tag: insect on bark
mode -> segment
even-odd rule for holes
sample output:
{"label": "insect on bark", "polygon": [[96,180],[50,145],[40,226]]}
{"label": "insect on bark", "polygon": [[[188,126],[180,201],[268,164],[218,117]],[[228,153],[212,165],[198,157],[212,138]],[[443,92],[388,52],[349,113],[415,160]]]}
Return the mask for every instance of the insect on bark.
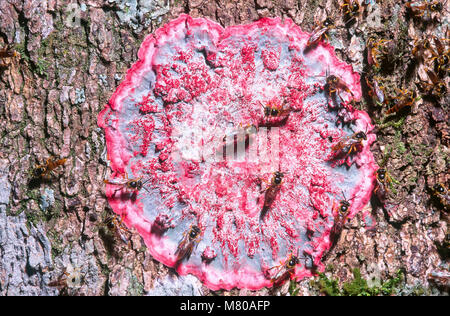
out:
{"label": "insect on bark", "polygon": [[13,49],[11,45],[9,45],[2,49],[0,49],[0,68],[4,68],[8,67],[9,64],[4,61],[7,59],[11,59],[16,57],[20,55]]}
{"label": "insect on bark", "polygon": [[376,183],[375,187],[374,192],[381,203],[385,203],[384,202],[389,191],[389,185],[391,185],[392,181],[392,180],[388,172],[383,168],[379,168],[375,173],[376,179]]}
{"label": "insect on bark", "polygon": [[270,185],[265,189],[264,204],[262,210],[260,214],[260,220],[264,220],[265,217],[267,213],[270,209],[280,190],[282,181],[284,176],[284,174],[278,171],[273,174],[273,176]]}
{"label": "insect on bark", "polygon": [[40,178],[46,178],[48,179],[53,170],[54,170],[58,167],[64,165],[64,164],[67,160],[66,158],[60,159],[56,159],[53,157],[51,157],[46,160],[44,164],[36,165],[36,166],[33,171],[33,177],[37,179]]}

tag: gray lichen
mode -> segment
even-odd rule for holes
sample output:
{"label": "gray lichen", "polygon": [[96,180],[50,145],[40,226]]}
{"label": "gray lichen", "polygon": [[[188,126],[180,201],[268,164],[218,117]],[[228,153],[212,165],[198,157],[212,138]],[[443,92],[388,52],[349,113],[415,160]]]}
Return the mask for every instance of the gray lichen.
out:
{"label": "gray lichen", "polygon": [[164,279],[160,279],[156,280],[154,287],[148,294],[150,296],[202,296],[201,284],[199,280],[195,277],[191,275],[179,277],[175,276],[168,275]]}
{"label": "gray lichen", "polygon": [[47,285],[50,279],[48,269],[52,265],[51,250],[51,245],[41,225],[35,226],[31,223],[27,223],[26,213],[22,213],[16,216],[9,216],[6,211],[11,191],[11,186],[7,179],[7,170],[4,165],[0,164],[0,295],[55,295],[57,290]]}
{"label": "gray lichen", "polygon": [[141,32],[143,28],[147,28],[151,23],[151,21],[157,19],[168,12],[170,8],[169,1],[165,0],[108,0],[108,3],[116,5],[119,9],[117,12],[117,16],[122,24],[126,24],[136,32]]}

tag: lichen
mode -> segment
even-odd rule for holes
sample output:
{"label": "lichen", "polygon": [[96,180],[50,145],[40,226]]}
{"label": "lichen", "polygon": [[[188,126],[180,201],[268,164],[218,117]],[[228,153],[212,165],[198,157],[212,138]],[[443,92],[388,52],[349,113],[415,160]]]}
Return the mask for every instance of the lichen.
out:
{"label": "lichen", "polygon": [[[305,47],[310,35],[304,32],[289,19],[263,19],[252,24],[225,29],[210,21],[183,15],[145,39],[138,55],[140,59],[132,68],[99,117],[99,125],[105,129],[109,159],[114,172],[106,191],[110,205],[129,227],[134,227],[143,237],[152,255],[165,264],[176,268],[180,274],[194,273],[211,289],[239,287],[256,289],[274,284],[273,270],[294,254],[299,260],[295,267],[283,276],[302,278],[312,274],[312,269],[323,269],[320,259],[337,240],[337,227],[360,211],[370,198],[376,166],[369,146],[375,139],[368,115],[352,108],[351,102],[361,99],[360,76],[335,56],[333,47],[324,43]],[[268,204],[268,187],[278,171],[283,178],[279,194]],[[337,216],[337,207],[346,199],[351,200],[344,219]],[[331,73],[341,79],[340,91],[334,91],[328,86]],[[346,142],[354,139],[358,133],[364,135],[363,140],[348,153]],[[129,179],[141,179],[143,188],[130,191],[130,183],[123,180],[127,175]],[[242,154],[228,155],[229,138],[233,147],[243,146]],[[186,243],[190,249],[180,259],[179,251]],[[214,256],[201,256],[207,248],[214,250]],[[187,239],[193,226],[197,230],[192,240]],[[253,148],[258,151],[258,158],[249,158]],[[241,132],[246,141],[237,141]]]}

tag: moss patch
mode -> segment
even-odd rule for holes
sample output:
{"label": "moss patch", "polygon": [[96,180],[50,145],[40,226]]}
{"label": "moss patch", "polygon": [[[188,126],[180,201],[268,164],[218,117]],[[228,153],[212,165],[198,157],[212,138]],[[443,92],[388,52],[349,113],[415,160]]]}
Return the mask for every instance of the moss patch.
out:
{"label": "moss patch", "polygon": [[355,268],[353,271],[353,279],[340,285],[338,279],[333,278],[329,279],[324,273],[319,273],[319,277],[317,281],[313,281],[312,285],[317,288],[322,293],[329,296],[368,296],[391,295],[395,294],[403,279],[403,273],[400,269],[394,277],[379,283],[382,285],[376,286],[369,286],[367,280],[362,278],[359,268]]}

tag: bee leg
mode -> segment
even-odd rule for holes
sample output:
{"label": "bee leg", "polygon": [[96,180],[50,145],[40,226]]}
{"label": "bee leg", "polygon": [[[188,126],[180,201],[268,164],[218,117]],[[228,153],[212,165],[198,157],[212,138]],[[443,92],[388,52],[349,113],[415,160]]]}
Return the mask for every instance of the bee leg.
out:
{"label": "bee leg", "polygon": [[348,151],[347,155],[351,155],[353,151],[354,153],[355,149],[354,150],[355,145],[353,143],[350,147],[349,151]]}
{"label": "bee leg", "polygon": [[259,178],[261,181],[267,184],[267,187],[264,189],[260,191],[260,194],[264,193],[266,191],[268,191],[266,190],[270,187],[271,183],[267,181],[267,180],[263,178]]}
{"label": "bee leg", "polygon": [[115,196],[116,192],[121,190],[122,189],[120,186],[119,188],[115,189],[112,196]]}
{"label": "bee leg", "polygon": [[151,193],[147,188],[143,187],[143,189],[149,193]]}

